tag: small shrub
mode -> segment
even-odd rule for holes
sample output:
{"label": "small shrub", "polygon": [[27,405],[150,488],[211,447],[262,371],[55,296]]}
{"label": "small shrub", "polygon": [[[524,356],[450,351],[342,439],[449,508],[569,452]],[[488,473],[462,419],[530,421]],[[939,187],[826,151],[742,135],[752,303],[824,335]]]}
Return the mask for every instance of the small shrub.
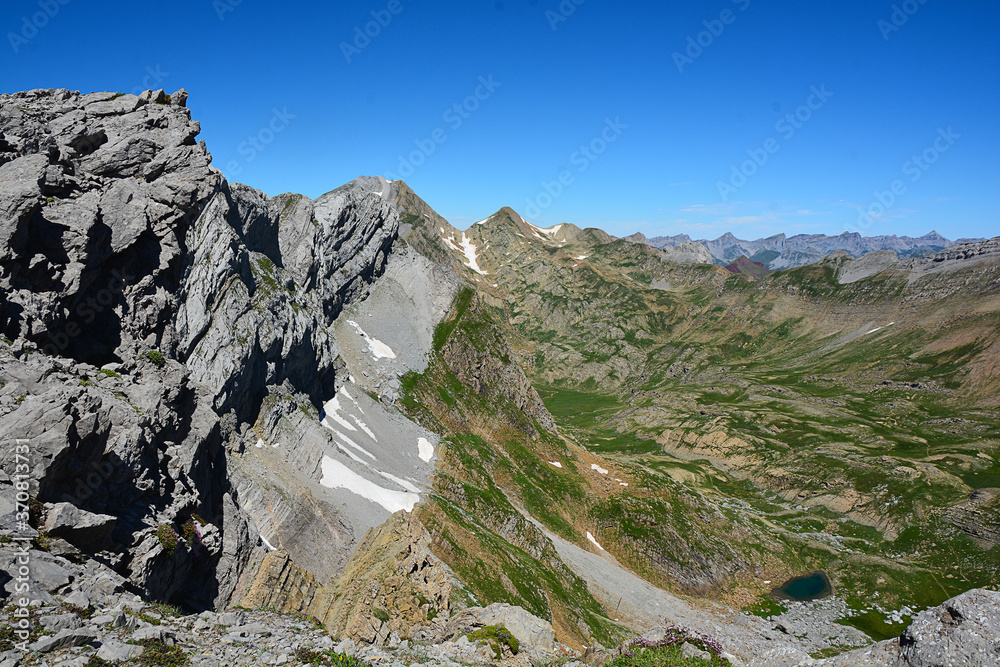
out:
{"label": "small shrub", "polygon": [[193,558],[197,560],[207,555],[207,551],[203,544],[199,528],[199,524],[192,518],[182,525],[182,534],[184,539]]}
{"label": "small shrub", "polygon": [[164,551],[169,554],[173,553],[177,546],[179,541],[179,536],[169,524],[164,523],[159,525],[156,531],[156,534]]}
{"label": "small shrub", "polygon": [[113,667],[112,663],[100,658],[95,655],[90,657],[83,667]]}
{"label": "small shrub", "polygon": [[373,616],[379,620],[384,623],[388,622],[390,619],[388,612],[382,609],[375,608],[372,611]]}
{"label": "small shrub", "polygon": [[143,647],[143,653],[135,662],[142,667],[182,667],[190,664],[188,657],[179,646],[167,646],[163,641],[155,639],[147,639],[133,642]]}
{"label": "small shrub", "polygon": [[514,656],[519,652],[519,642],[502,623],[499,625],[488,625],[467,634],[467,638],[471,641],[485,641],[492,649],[498,660],[503,657],[503,647],[507,647]]}
{"label": "small shrub", "polygon": [[318,651],[302,647],[296,650],[295,657],[298,662],[307,664],[343,667],[368,667],[366,663],[352,656],[338,653],[332,650]]}
{"label": "small shrub", "polygon": [[108,377],[112,377],[120,379],[122,376],[118,373],[109,369],[101,369],[97,372]]}
{"label": "small shrub", "polygon": [[156,350],[148,350],[145,355],[147,359],[159,368],[161,368],[166,364],[166,359],[160,351]]}
{"label": "small shrub", "polygon": [[323,629],[323,624],[317,617],[310,615],[302,613],[296,614],[303,620],[312,624],[315,629]]}

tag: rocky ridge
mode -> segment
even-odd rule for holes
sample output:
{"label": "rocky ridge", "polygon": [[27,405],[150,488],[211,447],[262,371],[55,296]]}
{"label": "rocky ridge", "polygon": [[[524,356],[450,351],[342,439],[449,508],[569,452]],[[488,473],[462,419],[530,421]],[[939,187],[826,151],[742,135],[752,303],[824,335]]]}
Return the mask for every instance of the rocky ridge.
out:
{"label": "rocky ridge", "polygon": [[695,242],[688,235],[660,236],[647,239],[641,234],[626,237],[661,249],[674,248],[694,242],[708,250],[711,260],[721,264],[728,264],[742,255],[763,263],[768,269],[775,270],[794,268],[815,262],[834,252],[844,251],[858,258],[872,252],[887,250],[900,254],[920,256],[939,251],[955,244],[976,243],[985,239],[963,239],[953,242],[933,231],[920,237],[885,235],[866,237],[856,232],[845,232],[834,237],[821,234],[801,234],[788,237],[784,234],[753,240],[743,240],[730,233],[713,240],[702,239]]}
{"label": "rocky ridge", "polygon": [[[347,304],[364,296],[384,269],[398,232],[398,215],[367,183],[349,184],[314,201],[293,194],[273,199],[244,185],[230,184],[210,164],[211,159],[186,106],[187,93],[128,95],[41,90],[0,96],[0,198],[5,204],[0,231],[6,242],[0,256],[0,329],[9,343],[0,347],[4,399],[0,427],[5,438],[31,441],[32,494],[58,515],[54,503],[67,501],[81,511],[114,517],[101,531],[65,535],[89,554],[100,555],[145,595],[204,608],[224,605],[233,597],[240,574],[262,558],[268,548],[253,503],[260,495],[255,474],[273,463],[240,464],[263,436],[274,435],[307,405],[316,417],[300,422],[317,449],[311,462],[298,455],[307,479],[334,436],[319,423],[319,408],[348,380],[330,326]],[[327,500],[285,508],[276,524],[311,525],[312,540],[291,540],[288,547],[307,564],[317,542],[336,545],[330,564],[341,567],[367,525],[357,531]],[[206,554],[182,538],[187,547],[167,553],[157,531],[179,532],[193,521],[218,533],[217,545]],[[323,494],[317,481],[304,481],[298,496]],[[13,450],[3,451],[2,463],[13,470]],[[14,491],[9,484],[0,486],[5,498]]]}

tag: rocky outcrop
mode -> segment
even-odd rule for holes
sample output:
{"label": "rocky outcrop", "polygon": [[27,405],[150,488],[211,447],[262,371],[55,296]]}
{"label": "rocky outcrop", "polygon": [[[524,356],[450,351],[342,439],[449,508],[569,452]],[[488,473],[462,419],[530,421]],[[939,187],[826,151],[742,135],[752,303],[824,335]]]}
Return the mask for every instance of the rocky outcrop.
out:
{"label": "rocky outcrop", "polygon": [[[897,265],[900,261],[898,256],[893,250],[879,250],[864,255],[857,259],[853,259],[847,254],[843,253],[845,261],[837,268],[837,279],[840,284],[849,284],[878,274]],[[828,261],[839,254],[835,253],[823,260]]]}
{"label": "rocky outcrop", "polygon": [[948,509],[944,515],[947,520],[967,534],[994,544],[1000,544],[1000,489],[991,488],[973,490],[967,501]]}
{"label": "rocky outcrop", "polygon": [[21,337],[32,341],[49,354],[89,361],[134,357],[144,350],[170,346],[171,323],[185,258],[185,236],[208,200],[222,185],[222,175],[208,167],[211,159],[203,143],[194,142],[201,128],[184,106],[168,103],[162,91],[135,96],[98,93],[83,95],[63,90],[42,90],[0,96],[0,239],[0,288],[6,297],[0,305],[0,330],[10,339]]}
{"label": "rocky outcrop", "polygon": [[713,264],[713,258],[711,254],[705,246],[697,242],[683,242],[672,247],[668,246],[663,248],[661,259],[679,264]]}
{"label": "rocky outcrop", "polygon": [[485,607],[472,607],[463,610],[449,619],[438,640],[451,640],[485,626],[503,625],[518,642],[540,654],[552,653],[556,646],[554,631],[550,623],[533,615],[522,608],[502,603],[496,603]]}
{"label": "rocky outcrop", "polygon": [[[0,437],[25,440],[31,452],[31,494],[50,507],[49,523],[37,525],[61,544],[103,558],[145,596],[203,608],[226,603],[247,567],[260,562],[266,551],[240,490],[252,498],[259,486],[231,469],[230,455],[244,451],[288,415],[285,407],[308,412],[316,447],[303,446],[298,462],[304,478],[315,476],[322,447],[334,447],[319,423],[318,409],[347,378],[330,327],[345,305],[364,296],[383,270],[398,233],[398,215],[367,180],[347,185],[314,200],[294,194],[273,198],[243,185],[229,184],[215,168],[186,106],[186,93],[129,95],[41,90],[0,97],[0,303]],[[314,553],[308,569],[327,578],[345,564],[347,553],[325,553],[310,543],[354,545],[353,533],[328,501],[286,514],[305,540],[288,539],[291,554]],[[9,477],[0,481],[2,531],[16,531],[14,489]],[[1,467],[12,476],[18,463],[12,448],[0,454]]]}
{"label": "rocky outcrop", "polygon": [[983,589],[973,589],[947,601],[940,606],[920,612],[899,638],[878,643],[868,648],[845,653],[833,658],[816,662],[816,667],[937,667],[945,665],[962,665],[968,667],[986,667],[1000,664],[1000,593]]}
{"label": "rocky outcrop", "polygon": [[[431,537],[417,519],[409,515],[395,514],[384,524],[368,531],[341,574],[325,585],[318,584],[313,576],[298,567],[283,550],[267,554],[246,590],[237,598],[243,606],[307,614],[316,618],[335,636],[349,639],[356,643],[385,645],[394,634],[398,638],[438,636],[451,610],[452,575],[450,569],[429,552]],[[439,615],[442,621],[433,623]]]}
{"label": "rocky outcrop", "polygon": [[440,353],[447,368],[464,384],[481,396],[490,399],[498,408],[504,402],[517,408],[508,417],[512,426],[533,437],[537,437],[538,433],[533,424],[524,419],[525,415],[546,430],[556,432],[555,422],[517,360],[517,356],[486,311],[486,306],[480,302],[475,302],[460,316],[467,323],[474,320],[475,324],[470,327],[459,326],[444,345]]}

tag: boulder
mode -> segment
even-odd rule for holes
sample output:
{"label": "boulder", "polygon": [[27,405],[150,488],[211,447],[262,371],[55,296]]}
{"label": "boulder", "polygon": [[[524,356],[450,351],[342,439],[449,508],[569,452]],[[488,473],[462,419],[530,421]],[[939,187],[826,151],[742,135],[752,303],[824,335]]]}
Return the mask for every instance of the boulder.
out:
{"label": "boulder", "polygon": [[143,647],[135,644],[126,644],[117,639],[111,638],[104,641],[97,653],[97,657],[108,662],[115,663],[124,663],[139,657],[143,651]]}
{"label": "boulder", "polygon": [[56,650],[86,644],[95,641],[98,637],[94,630],[87,628],[78,628],[76,629],[67,629],[50,636],[44,636],[29,646],[29,649],[41,653],[47,653]]}
{"label": "boulder", "polygon": [[551,654],[555,647],[554,631],[550,623],[534,615],[520,607],[502,603],[497,603],[484,607],[472,607],[459,612],[448,621],[443,639],[453,639],[477,628],[492,625],[504,625],[518,641],[522,649]]}
{"label": "boulder", "polygon": [[74,545],[82,548],[95,549],[100,548],[108,542],[117,522],[117,518],[111,515],[97,514],[82,510],[67,502],[59,502],[48,510],[43,530],[52,536],[62,538]]}

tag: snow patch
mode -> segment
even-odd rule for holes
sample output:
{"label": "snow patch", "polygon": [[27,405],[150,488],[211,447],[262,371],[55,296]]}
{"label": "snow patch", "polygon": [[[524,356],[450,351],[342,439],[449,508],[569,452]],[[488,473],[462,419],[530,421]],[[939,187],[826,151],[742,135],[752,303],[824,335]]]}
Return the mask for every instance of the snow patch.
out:
{"label": "snow patch", "polygon": [[396,359],[396,355],[390,347],[377,339],[372,338],[354,321],[348,319],[347,323],[354,328],[364,339],[367,344],[369,352],[376,360],[382,358]]}
{"label": "snow patch", "polygon": [[425,462],[429,462],[434,456],[434,446],[426,438],[420,437],[417,442],[419,458]]}
{"label": "snow patch", "polygon": [[481,275],[488,275],[488,272],[482,270],[478,263],[477,249],[475,244],[466,235],[463,231],[460,244],[456,244],[453,236],[450,238],[445,238],[444,243],[457,252],[464,254],[467,266]]}
{"label": "snow patch", "polygon": [[555,466],[553,467],[561,468],[563,467],[561,463],[562,462],[553,461],[549,461],[550,465]]}
{"label": "snow patch", "polygon": [[328,488],[335,489],[340,488],[345,489],[381,506],[386,510],[391,513],[401,510],[411,512],[414,506],[421,499],[418,493],[396,491],[384,488],[362,477],[331,457],[324,455],[321,464],[322,476],[320,484]]}
{"label": "snow patch", "polygon": [[588,255],[582,255],[577,257],[576,257],[573,259],[579,260],[583,260],[589,257]]}
{"label": "snow patch", "polygon": [[262,542],[268,550],[273,552],[278,550],[267,540],[267,539],[262,536],[264,535],[259,535],[260,538]]}
{"label": "snow patch", "polygon": [[264,445],[264,443],[262,439],[258,439],[255,445],[256,448],[262,448]]}
{"label": "snow patch", "polygon": [[604,552],[604,548],[599,544],[591,533],[587,530],[586,536],[588,540],[600,550]]}
{"label": "snow patch", "polygon": [[865,334],[863,335],[868,335],[893,325],[896,323],[894,322],[890,322],[889,324],[879,327],[877,327],[869,331]]}
{"label": "snow patch", "polygon": [[340,407],[339,400],[336,395],[323,405],[325,416],[321,423],[332,430],[335,430],[330,421],[331,420],[346,429],[352,431],[356,431],[355,426],[339,415]]}
{"label": "snow patch", "polygon": [[591,464],[591,469],[596,471],[603,475],[607,475],[609,471],[608,470],[603,468],[596,464]]}

